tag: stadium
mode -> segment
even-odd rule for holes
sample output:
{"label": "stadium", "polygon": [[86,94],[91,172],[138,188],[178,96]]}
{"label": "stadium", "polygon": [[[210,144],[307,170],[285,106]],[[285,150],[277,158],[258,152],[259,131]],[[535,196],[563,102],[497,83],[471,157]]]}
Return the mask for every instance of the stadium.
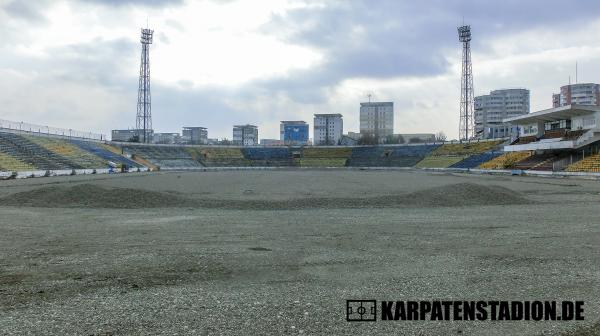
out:
{"label": "stadium", "polygon": [[[589,335],[597,333],[600,293],[597,289],[598,197],[596,141],[586,132],[582,149],[572,147],[582,140],[571,133],[551,133],[538,138],[406,145],[307,147],[180,146],[109,142],[82,135],[26,131],[4,128],[0,134],[1,199],[2,257],[2,326],[7,335],[36,330],[49,334],[115,335],[120,334],[401,334],[532,334]],[[394,300],[407,298],[451,300],[585,300],[585,321],[506,322],[493,324],[469,321],[424,321],[366,324],[347,323],[344,318],[346,299]],[[549,151],[530,146],[554,146]]]}
{"label": "stadium", "polygon": [[[340,168],[344,167],[367,168],[390,168],[441,169],[461,171],[496,173],[529,174],[565,176],[574,175],[594,177],[600,172],[600,157],[598,150],[600,143],[600,130],[594,126],[600,123],[600,108],[595,106],[569,105],[523,115],[509,120],[522,131],[516,139],[509,138],[418,144],[355,146],[222,146],[168,145],[128,142],[103,141],[101,135],[93,136],[83,133],[74,135],[71,130],[59,129],[42,126],[4,121],[0,124],[0,172],[4,178],[68,174],[105,173],[118,165],[124,171],[205,170],[209,168],[267,168]],[[562,121],[571,126],[557,129],[544,127]]]}
{"label": "stadium", "polygon": [[[57,123],[51,126],[0,119],[0,335],[544,335],[577,336],[600,335],[600,228],[600,84],[579,82],[576,61],[574,81],[552,93],[552,108],[531,112],[530,90],[511,85],[525,83],[546,94],[544,81],[557,81],[574,52],[590,63],[598,47],[576,37],[574,22],[588,22],[587,11],[551,11],[549,24],[540,24],[548,4],[508,3],[493,5],[467,2],[408,5],[399,1],[325,3],[276,1],[263,4],[245,1],[98,1],[22,2],[10,0],[0,6],[0,26],[10,33],[0,55],[3,118]],[[481,27],[480,62],[487,94],[475,96],[471,52],[471,26],[463,23],[472,6]],[[135,41],[126,36],[143,12],[157,25],[157,46],[148,21]],[[156,90],[150,93],[150,47],[157,48]],[[141,44],[138,79],[128,73],[137,43]],[[448,30],[462,45],[462,55],[449,53]],[[458,140],[447,141],[448,119],[458,123]],[[68,128],[92,125],[98,129],[111,129],[111,136]],[[137,111],[129,90],[137,80]],[[233,126],[231,139],[224,137],[225,123]],[[576,41],[561,50],[558,40]],[[450,21],[462,16],[463,24],[456,28]],[[369,102],[355,103],[360,92]],[[135,127],[125,121],[135,113]],[[550,34],[557,26],[563,38]]]}

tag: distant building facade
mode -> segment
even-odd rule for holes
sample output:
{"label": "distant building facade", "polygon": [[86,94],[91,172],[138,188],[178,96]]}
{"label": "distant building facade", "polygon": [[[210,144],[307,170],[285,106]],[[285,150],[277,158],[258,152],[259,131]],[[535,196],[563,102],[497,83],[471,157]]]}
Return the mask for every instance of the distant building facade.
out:
{"label": "distant building facade", "polygon": [[258,145],[259,138],[258,137],[258,127],[254,125],[247,124],[245,125],[237,125],[233,127],[233,136],[232,141],[234,145],[245,146],[253,146]]}
{"label": "distant building facade", "polygon": [[309,135],[309,125],[304,121],[280,121],[280,140],[286,145],[305,145],[308,143]]}
{"label": "distant building facade", "polygon": [[360,104],[360,132],[362,136],[371,136],[375,137],[378,143],[385,143],[387,137],[393,135],[394,113],[393,102],[366,102]]}
{"label": "distant building facade", "polygon": [[[138,132],[138,130],[134,129],[128,129],[124,130],[112,130],[111,133],[111,139],[112,141],[123,142],[127,142],[132,141],[137,138]],[[151,139],[152,137],[153,132],[151,129],[150,131]]]}
{"label": "distant building facade", "polygon": [[183,127],[182,132],[182,142],[188,144],[199,145],[208,144],[208,135],[207,128],[203,127]]}
{"label": "distant building facade", "polygon": [[520,88],[521,89],[504,89],[491,91],[489,95],[484,95],[475,97],[474,102],[474,111],[475,133],[478,138],[483,139],[510,137],[515,130],[511,125],[501,120],[519,116],[530,113],[530,94],[529,90]]}
{"label": "distant building facade", "polygon": [[558,107],[570,105],[589,105],[600,106],[600,85],[592,83],[582,83],[580,84],[573,84],[562,86],[560,89],[560,93],[553,94],[553,107]]}
{"label": "distant building facade", "polygon": [[340,114],[314,114],[314,128],[313,133],[314,145],[318,146],[321,145],[339,145],[343,135],[343,116]]}
{"label": "distant building facade", "polygon": [[153,133],[152,136],[152,143],[159,144],[176,144],[181,142],[180,139],[180,134],[178,133]]}

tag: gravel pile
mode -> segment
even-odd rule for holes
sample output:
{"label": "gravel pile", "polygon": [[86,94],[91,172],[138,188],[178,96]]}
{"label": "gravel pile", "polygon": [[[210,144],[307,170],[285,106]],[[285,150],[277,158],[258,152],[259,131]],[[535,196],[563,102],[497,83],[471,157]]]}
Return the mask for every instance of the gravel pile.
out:
{"label": "gravel pile", "polygon": [[164,207],[184,207],[193,205],[189,199],[180,196],[167,193],[156,192],[137,189],[123,188],[105,188],[91,184],[81,184],[72,186],[47,186],[29,191],[21,192],[0,199],[0,204],[11,206],[52,207],[95,208],[121,208],[126,209]]}
{"label": "gravel pile", "polygon": [[469,183],[460,183],[431,188],[407,194],[394,194],[386,196],[351,198],[305,198],[282,200],[231,200],[209,199],[192,199],[176,193],[158,192],[125,188],[105,188],[90,184],[84,184],[72,186],[49,186],[29,191],[17,193],[8,197],[1,199],[1,204],[13,206],[54,207],[99,208],[140,208],[183,207],[252,210],[276,210],[322,208],[391,208],[414,207],[449,207],[524,204],[532,203],[519,194],[506,188],[498,186],[486,186]]}
{"label": "gravel pile", "polygon": [[526,204],[531,202],[518,193],[504,187],[492,185],[486,186],[470,183],[460,183],[427,189],[408,194],[400,197],[403,203],[409,205],[421,205],[425,207],[447,207],[470,206],[499,205]]}

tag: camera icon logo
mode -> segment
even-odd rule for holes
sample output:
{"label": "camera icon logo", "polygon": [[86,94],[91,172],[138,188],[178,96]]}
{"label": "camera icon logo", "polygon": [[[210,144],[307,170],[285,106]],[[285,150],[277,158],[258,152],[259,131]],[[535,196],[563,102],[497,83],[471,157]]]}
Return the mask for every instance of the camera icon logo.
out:
{"label": "camera icon logo", "polygon": [[346,318],[348,322],[355,321],[365,322],[370,321],[376,321],[377,308],[376,307],[376,300],[347,300],[346,309]]}

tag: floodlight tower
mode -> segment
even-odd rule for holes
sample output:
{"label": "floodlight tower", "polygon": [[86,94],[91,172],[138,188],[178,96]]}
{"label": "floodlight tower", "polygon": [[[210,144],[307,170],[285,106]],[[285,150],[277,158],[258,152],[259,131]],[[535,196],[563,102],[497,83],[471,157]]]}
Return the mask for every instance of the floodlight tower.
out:
{"label": "floodlight tower", "polygon": [[152,124],[151,111],[150,73],[149,52],[149,46],[153,41],[153,30],[141,28],[141,41],[142,47],[138,95],[137,109],[136,126],[139,142],[147,143],[151,141]]}
{"label": "floodlight tower", "polygon": [[460,106],[459,139],[462,140],[467,140],[474,136],[474,124],[473,107],[474,99],[472,66],[470,45],[471,37],[471,30],[469,25],[465,25],[458,28],[459,41],[463,43],[462,66],[461,91]]}

